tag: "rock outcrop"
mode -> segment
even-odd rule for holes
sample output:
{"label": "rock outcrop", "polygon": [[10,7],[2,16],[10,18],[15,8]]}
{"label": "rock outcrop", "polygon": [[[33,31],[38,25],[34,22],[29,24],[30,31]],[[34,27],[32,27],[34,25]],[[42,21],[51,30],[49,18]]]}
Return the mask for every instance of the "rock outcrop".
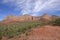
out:
{"label": "rock outcrop", "polygon": [[40,17],[37,17],[28,15],[24,15],[22,16],[7,16],[5,20],[4,19],[3,23],[8,23],[19,22],[30,21],[39,21],[40,19]]}
{"label": "rock outcrop", "polygon": [[51,16],[47,15],[48,14],[43,14],[45,15],[41,16],[41,21],[47,22],[52,20]]}
{"label": "rock outcrop", "polygon": [[60,18],[55,16],[50,16],[46,14],[43,15],[38,17],[27,15],[29,14],[26,14],[22,16],[7,16],[6,19],[1,23],[11,23],[18,22],[31,21],[40,21],[47,22],[57,18]]}

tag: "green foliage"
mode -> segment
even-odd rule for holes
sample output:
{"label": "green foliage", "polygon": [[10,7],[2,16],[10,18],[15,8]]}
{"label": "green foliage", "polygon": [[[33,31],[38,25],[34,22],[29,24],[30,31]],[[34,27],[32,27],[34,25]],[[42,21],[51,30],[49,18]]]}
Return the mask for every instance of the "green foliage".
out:
{"label": "green foliage", "polygon": [[[25,31],[29,31],[31,28],[35,28],[39,26],[44,25],[44,23],[42,22],[22,22],[20,23],[16,23],[3,25],[4,24],[0,24],[0,39],[2,36],[6,36],[8,38],[17,37],[21,35],[21,34],[27,32]],[[28,36],[28,33],[27,34]]]}
{"label": "green foliage", "polygon": [[49,22],[51,24],[55,26],[60,26],[60,18],[58,18],[54,20]]}

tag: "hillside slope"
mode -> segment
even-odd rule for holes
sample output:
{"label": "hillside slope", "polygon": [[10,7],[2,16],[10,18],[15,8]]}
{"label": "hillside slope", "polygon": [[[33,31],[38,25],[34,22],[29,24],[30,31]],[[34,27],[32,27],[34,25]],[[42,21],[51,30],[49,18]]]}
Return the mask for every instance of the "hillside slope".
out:
{"label": "hillside slope", "polygon": [[31,31],[27,39],[28,40],[60,40],[60,28],[56,26],[57,27],[51,26],[42,26],[44,27],[34,29]]}
{"label": "hillside slope", "polygon": [[[28,32],[21,35],[22,36],[16,39],[15,38],[12,38],[8,40],[60,40],[60,27],[59,26],[50,26],[51,25],[43,26],[39,28],[33,28],[30,32]],[[4,40],[3,38],[2,40]],[[3,37],[4,38],[4,37]]]}

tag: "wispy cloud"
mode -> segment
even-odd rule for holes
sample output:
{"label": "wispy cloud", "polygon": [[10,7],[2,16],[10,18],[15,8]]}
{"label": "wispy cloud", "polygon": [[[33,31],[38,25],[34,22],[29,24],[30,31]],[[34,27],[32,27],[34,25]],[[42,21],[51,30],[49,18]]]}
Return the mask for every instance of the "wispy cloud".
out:
{"label": "wispy cloud", "polygon": [[43,0],[3,0],[3,3],[11,3],[15,5],[15,10],[22,10],[21,13],[23,14],[27,14],[32,13],[32,15],[36,15],[36,13],[37,13],[44,10],[60,10],[60,0],[45,0],[47,1]]}
{"label": "wispy cloud", "polygon": [[[60,3],[58,0],[49,0],[44,3],[40,5],[39,3],[38,6],[35,10],[34,8],[34,12],[38,12],[42,10],[48,10],[46,9],[51,10],[49,9],[54,10],[56,10],[54,9],[59,10],[60,8],[60,7],[57,6],[60,6],[59,2]],[[37,1],[37,3],[38,3],[38,2]],[[36,6],[35,5],[35,7],[36,7]]]}

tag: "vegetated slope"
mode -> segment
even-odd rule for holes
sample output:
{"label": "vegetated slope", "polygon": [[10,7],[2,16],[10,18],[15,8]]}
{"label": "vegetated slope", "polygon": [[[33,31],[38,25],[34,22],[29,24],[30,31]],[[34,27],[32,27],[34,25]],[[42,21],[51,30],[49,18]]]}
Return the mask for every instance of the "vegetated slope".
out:
{"label": "vegetated slope", "polygon": [[[60,28],[59,27],[56,27],[54,26],[54,27],[53,26],[48,26],[48,27],[47,26],[44,26],[44,27],[43,26],[41,27],[41,25],[45,25],[49,23],[50,24],[50,22],[52,23],[51,21],[52,21],[52,19],[51,16],[49,16],[46,14],[40,17],[32,17],[30,16],[29,17],[27,15],[25,15],[18,18],[18,19],[20,19],[20,20],[17,20],[15,16],[12,17],[11,16],[6,19],[6,20],[2,21],[2,23],[0,23],[0,40],[2,36],[4,36],[7,37],[7,40],[8,40],[9,37],[9,40],[15,40],[14,38],[17,38],[16,40],[56,40],[59,39],[60,40],[59,38],[60,38],[58,35],[60,35],[60,32],[59,31],[60,31]],[[58,23],[60,25],[59,23],[60,23],[59,20],[56,23],[55,21],[53,22],[54,25]],[[6,38],[3,37],[2,40],[5,40]],[[41,28],[36,28],[36,27],[40,26]],[[32,29],[32,31],[31,32],[27,32],[30,31],[30,29]],[[55,19],[56,17],[54,16],[53,17]],[[32,29],[32,28],[36,28],[36,29]],[[22,19],[25,19],[22,21]],[[31,18],[32,20],[29,19]],[[22,22],[19,21],[21,20]],[[38,20],[36,20],[37,18]],[[23,34],[23,33],[25,33]],[[22,17],[23,17],[23,18]],[[58,18],[58,17],[57,17]],[[56,31],[56,32],[55,31]],[[21,34],[22,34],[22,35]],[[19,37],[19,38],[18,38]],[[56,38],[56,39],[55,39]]]}
{"label": "vegetated slope", "polygon": [[0,40],[2,36],[8,37],[7,38],[7,39],[10,38],[8,39],[15,37],[13,38],[19,37],[19,36],[27,31],[31,30],[31,28],[35,28],[39,26],[44,25],[44,23],[42,22],[30,21],[32,22],[26,22],[16,23],[10,24],[12,23],[6,24],[0,24]]}
{"label": "vegetated slope", "polygon": [[[46,25],[48,26],[43,26],[39,28],[34,28],[29,32],[23,34],[18,38],[14,39],[16,38],[12,38],[8,40],[60,40],[60,27],[58,26],[54,26]],[[4,40],[4,39],[3,38],[3,40]]]}
{"label": "vegetated slope", "polygon": [[[37,28],[33,29],[32,30],[31,32],[27,33],[27,37],[23,39],[27,40],[60,40],[60,27],[58,26],[51,26],[47,25],[49,26],[42,26],[41,28]],[[23,36],[21,37],[23,38]]]}

